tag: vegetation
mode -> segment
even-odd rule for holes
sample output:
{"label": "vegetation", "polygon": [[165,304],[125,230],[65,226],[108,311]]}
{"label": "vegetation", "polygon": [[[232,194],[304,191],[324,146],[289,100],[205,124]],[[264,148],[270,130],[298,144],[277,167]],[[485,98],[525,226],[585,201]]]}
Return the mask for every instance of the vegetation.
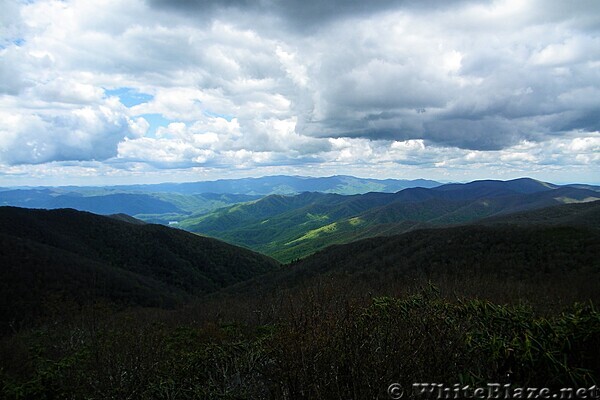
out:
{"label": "vegetation", "polygon": [[278,271],[260,276],[223,290],[237,296],[246,292],[250,298],[256,293],[273,293],[284,288],[311,287],[322,281],[335,282],[358,296],[371,295],[397,295],[405,293],[405,288],[431,281],[449,295],[456,293],[464,296],[484,298],[501,304],[519,299],[529,303],[533,302],[544,312],[558,311],[574,302],[591,300],[600,303],[600,231],[582,227],[556,226],[532,226],[522,227],[502,226],[470,226],[414,231],[398,236],[371,238],[344,245],[332,246],[305,259],[299,260]]}
{"label": "vegetation", "polygon": [[278,267],[278,263],[267,257],[211,239],[156,225],[141,225],[72,210],[31,210],[0,206],[0,294],[2,301],[0,311],[0,332],[12,329],[48,313],[47,307],[58,307],[63,303],[77,305],[96,302],[99,298],[122,305],[172,307],[201,295],[250,278]]}
{"label": "vegetation", "polygon": [[[24,207],[53,209],[66,207],[102,214],[127,214],[146,222],[173,226],[215,238],[268,255],[283,263],[307,256],[332,244],[341,244],[371,237],[396,235],[416,229],[470,223],[483,218],[493,218],[511,213],[533,210],[566,203],[589,202],[600,198],[599,188],[587,185],[559,186],[526,178],[509,181],[477,181],[466,184],[451,184],[443,185],[430,181],[374,180],[340,176],[321,178],[275,176],[271,177],[175,184],[141,185],[89,188],[74,187],[6,190],[0,189],[0,204]],[[363,193],[371,190],[382,191],[343,196],[339,194]]]}
{"label": "vegetation", "polygon": [[321,287],[296,296],[282,297],[279,318],[251,323],[229,323],[205,317],[204,321],[189,322],[191,310],[175,315],[139,311],[113,315],[104,314],[98,309],[87,310],[81,319],[52,328],[46,327],[22,333],[0,341],[0,384],[4,398],[169,399],[227,398],[232,399],[301,399],[386,398],[385,391],[391,382],[398,382],[408,389],[413,382],[439,382],[481,385],[492,382],[539,387],[590,387],[600,375],[600,313],[591,304],[578,304],[554,316],[539,316],[526,306],[500,305],[477,299],[443,299],[434,286],[400,298],[376,297],[367,304],[354,304],[334,287]]}
{"label": "vegetation", "polygon": [[336,176],[324,178],[316,178],[292,176],[274,176],[259,178],[248,178],[207,182],[174,183],[96,187],[22,188],[16,189],[0,188],[0,206],[9,206],[50,209],[69,208],[101,214],[127,214],[151,223],[167,224],[187,219],[192,219],[222,207],[257,200],[266,195],[275,194],[296,194],[308,191],[348,194],[366,193],[371,191],[394,192],[409,187],[432,187],[439,186],[438,182],[420,179],[412,181],[391,179],[381,180],[357,178],[349,176]]}
{"label": "vegetation", "polygon": [[[535,180],[521,179],[507,182],[485,181],[462,185],[446,185],[430,189],[419,188],[407,189],[397,193],[371,193],[354,196],[329,195],[320,193],[305,193],[295,196],[269,196],[256,202],[231,206],[194,218],[185,219],[180,222],[180,227],[252,249],[285,262],[305,257],[330,245],[346,243],[369,237],[394,235],[425,227],[440,227],[473,222],[483,218],[539,209],[571,202],[589,201],[600,198],[600,193],[591,190],[568,187],[555,187]],[[568,209],[567,214],[582,211],[577,209]]]}
{"label": "vegetation", "polygon": [[[388,398],[386,390],[393,381],[409,389],[414,381],[479,386],[494,382],[537,387],[588,387],[600,384],[600,255],[599,202],[583,204],[570,204],[484,219],[476,225],[421,229],[386,237],[374,237],[328,247],[283,267],[265,256],[176,229],[140,223],[125,216],[103,217],[71,210],[48,211],[0,208],[0,321],[0,399],[305,399]],[[370,221],[356,216],[337,223],[326,218],[363,207],[363,196],[347,197],[308,193],[293,199],[311,209],[306,222],[317,227],[304,234],[316,242],[321,235],[360,227]],[[278,207],[285,215],[289,197],[271,196],[268,203],[253,205],[266,221],[279,218],[269,211]],[[414,216],[427,213],[421,205],[431,193],[425,189],[402,195],[413,197]],[[338,201],[335,213],[325,213],[314,204],[325,198]],[[548,188],[524,195],[534,204],[543,203],[545,191],[562,190]],[[235,225],[237,213],[248,211],[246,204],[227,209]],[[519,181],[519,191],[531,190],[532,186]],[[485,185],[485,192],[498,191],[496,184]],[[374,193],[366,197],[374,201],[383,198]],[[385,203],[376,212],[384,219]],[[391,233],[395,223],[386,221]]]}

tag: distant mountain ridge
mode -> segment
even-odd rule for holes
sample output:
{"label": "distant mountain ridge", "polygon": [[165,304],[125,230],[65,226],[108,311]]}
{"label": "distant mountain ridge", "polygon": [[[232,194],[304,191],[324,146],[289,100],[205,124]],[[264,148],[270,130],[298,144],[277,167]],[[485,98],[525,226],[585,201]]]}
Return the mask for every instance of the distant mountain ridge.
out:
{"label": "distant mountain ridge", "polygon": [[[183,229],[213,237],[266,254],[285,262],[304,257],[331,244],[339,244],[376,236],[398,234],[416,229],[469,223],[481,219],[568,203],[592,201],[600,198],[600,187],[588,185],[557,185],[528,178],[523,178],[507,181],[483,180],[466,183],[454,183],[435,186],[436,182],[428,181],[377,180],[340,176],[322,178],[275,176],[270,177],[175,184],[145,185],[93,188],[16,189],[0,191],[0,203],[22,207],[51,209],[67,207],[107,215],[125,214],[145,222],[176,226]],[[250,193],[272,193],[265,196],[256,194],[192,193],[201,190],[228,190]],[[339,194],[344,192],[361,191],[374,188],[384,190],[355,194]],[[295,194],[282,194],[273,192],[292,192],[306,188],[316,189]],[[401,185],[423,185],[390,192]]]}
{"label": "distant mountain ridge", "polygon": [[202,193],[263,195],[278,194],[298,194],[304,192],[318,192],[344,194],[348,195],[366,193],[371,191],[384,192],[394,192],[411,187],[435,187],[442,184],[438,182],[424,179],[413,180],[360,178],[351,176],[341,175],[326,177],[315,177],[276,175],[256,178],[224,179],[213,181],[207,181],[183,183],[171,183],[140,185],[112,186],[113,189],[144,192],[164,192],[186,194],[195,194]]}
{"label": "distant mountain ridge", "polygon": [[172,183],[123,185],[87,186],[38,187],[9,189],[27,191],[34,190],[41,191],[51,189],[64,193],[77,193],[95,191],[104,191],[124,193],[172,193],[185,195],[196,194],[242,194],[256,196],[261,196],[273,194],[298,194],[306,191],[343,194],[360,194],[372,191],[389,193],[412,187],[422,187],[429,188],[439,186],[440,182],[424,179],[407,180],[401,179],[385,179],[361,178],[344,175],[338,175],[326,177],[291,176],[281,175],[254,178],[222,179],[211,181]]}
{"label": "distant mountain ridge", "polygon": [[471,222],[482,218],[557,205],[566,203],[591,201],[600,199],[600,193],[593,190],[554,185],[526,178],[509,181],[477,181],[465,184],[452,184],[431,188],[410,188],[394,193],[368,193],[361,195],[344,196],[319,193],[305,193],[295,196],[272,195],[251,203],[228,207],[200,216],[181,221],[179,227],[214,237],[268,254],[284,262],[303,257],[315,251],[336,243],[345,243],[368,237],[397,234],[419,228],[453,225]]}
{"label": "distant mountain ridge", "polygon": [[90,187],[59,187],[0,189],[0,205],[9,206],[46,209],[69,208],[105,215],[116,214],[126,214],[148,222],[167,225],[176,223],[184,219],[201,215],[225,206],[252,201],[271,194],[298,194],[306,191],[327,193],[352,194],[371,192],[394,192],[409,187],[434,187],[440,185],[438,182],[420,179],[411,181],[390,179],[382,180],[358,178],[347,176],[337,176],[318,178],[295,176],[269,176],[260,178],[227,179],[215,181],[200,182]]}
{"label": "distant mountain ridge", "polygon": [[261,196],[209,193],[186,195],[174,193],[154,193],[116,192],[112,189],[104,188],[92,189],[88,188],[74,189],[67,191],[58,188],[46,189],[14,189],[0,191],[0,206],[8,206],[43,209],[50,209],[71,208],[103,215],[124,214],[135,216],[148,222],[166,224],[170,221],[203,213],[225,206],[258,199]]}

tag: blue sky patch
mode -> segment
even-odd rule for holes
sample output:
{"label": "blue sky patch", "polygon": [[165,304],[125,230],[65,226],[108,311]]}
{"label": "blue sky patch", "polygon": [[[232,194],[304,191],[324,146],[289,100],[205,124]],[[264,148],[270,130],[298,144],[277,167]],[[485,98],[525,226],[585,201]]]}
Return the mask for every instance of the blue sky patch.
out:
{"label": "blue sky patch", "polygon": [[124,87],[110,90],[105,89],[105,94],[108,96],[118,96],[122,104],[129,107],[145,103],[153,99],[154,96],[144,93],[139,92],[131,88]]}
{"label": "blue sky patch", "polygon": [[175,121],[167,119],[160,114],[155,113],[153,114],[143,114],[139,116],[142,117],[149,123],[150,127],[149,127],[147,136],[151,137],[155,137],[156,130],[160,127],[167,127],[171,123]]}

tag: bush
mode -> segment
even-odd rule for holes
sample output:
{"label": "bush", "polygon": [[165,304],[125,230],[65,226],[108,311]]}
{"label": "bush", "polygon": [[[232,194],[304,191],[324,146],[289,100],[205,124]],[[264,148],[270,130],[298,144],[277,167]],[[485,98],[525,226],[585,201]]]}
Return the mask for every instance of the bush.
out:
{"label": "bush", "polygon": [[386,398],[385,390],[392,381],[409,388],[413,383],[437,382],[482,385],[489,383],[510,383],[520,386],[551,387],[589,387],[600,374],[600,314],[592,304],[577,303],[568,311],[552,316],[538,316],[532,308],[516,305],[500,305],[477,299],[451,301],[440,296],[436,287],[429,285],[416,294],[400,297],[375,297],[367,306],[351,300],[333,289],[309,290],[282,300],[288,304],[280,309],[279,320],[265,325],[246,325],[221,321],[181,322],[168,313],[148,313],[138,310],[117,314],[88,310],[77,323],[64,323],[21,333],[0,341],[0,383],[2,398],[35,399],[305,399]]}

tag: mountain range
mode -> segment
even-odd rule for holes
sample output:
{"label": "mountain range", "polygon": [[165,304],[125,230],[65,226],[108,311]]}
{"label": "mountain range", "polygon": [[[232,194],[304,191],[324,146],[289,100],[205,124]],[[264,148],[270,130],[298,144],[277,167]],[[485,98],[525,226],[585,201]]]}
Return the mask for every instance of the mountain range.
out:
{"label": "mountain range", "polygon": [[431,187],[440,186],[439,182],[423,179],[410,180],[388,179],[382,180],[341,175],[325,177],[289,176],[283,175],[277,175],[255,178],[223,179],[212,181],[206,181],[182,183],[170,183],[139,185],[131,185],[111,186],[107,187],[112,190],[157,193],[195,194],[202,193],[263,195],[276,194],[296,194],[308,191],[343,194],[347,195],[364,193],[372,191],[383,192],[393,192],[412,187]]}
{"label": "mountain range", "polygon": [[[12,326],[30,322],[48,313],[49,308],[92,303],[102,300],[119,306],[172,308],[226,288],[229,293],[248,293],[260,297],[277,289],[313,285],[315,280],[366,282],[377,288],[418,279],[454,279],[464,292],[473,279],[512,279],[537,285],[551,279],[560,281],[565,289],[597,297],[597,284],[600,272],[600,201],[573,204],[565,204],[481,219],[474,224],[432,229],[418,229],[402,234],[374,237],[327,247],[310,256],[282,267],[278,262],[266,256],[210,238],[159,225],[145,223],[125,215],[101,216],[69,209],[37,210],[0,206],[0,290],[2,307],[0,311],[1,331],[5,332]],[[321,195],[311,194],[312,200],[319,199]],[[291,200],[304,199],[305,195]]]}
{"label": "mountain range", "polygon": [[283,262],[301,258],[332,244],[346,243],[364,238],[397,234],[420,228],[448,226],[467,223],[485,218],[568,203],[588,202],[600,199],[600,193],[594,187],[586,188],[555,185],[526,178],[509,181],[477,181],[465,184],[451,184],[430,188],[408,188],[395,193],[368,193],[360,195],[345,196],[334,194],[307,192],[293,196],[271,195],[256,201],[225,207],[203,215],[184,219],[177,225],[184,229],[213,237],[269,255]]}
{"label": "mountain range", "polygon": [[[385,390],[398,376],[440,382],[469,378],[468,382],[502,381],[510,370],[518,381],[542,387],[550,385],[589,387],[600,372],[597,355],[600,343],[600,315],[594,305],[600,301],[600,204],[598,192],[587,187],[558,186],[525,179],[507,182],[485,181],[383,193],[352,195],[307,192],[292,196],[272,195],[219,209],[194,220],[258,246],[302,236],[288,247],[303,255],[284,265],[266,255],[182,230],[142,221],[122,213],[103,216],[70,209],[44,210],[0,206],[0,398],[305,398],[304,393],[318,387],[319,398],[385,398]],[[344,389],[330,385],[340,381]]]}
{"label": "mountain range", "polygon": [[167,225],[204,214],[225,206],[256,200],[271,194],[284,194],[291,195],[309,191],[344,194],[357,194],[372,191],[393,192],[410,187],[432,187],[440,185],[438,182],[420,179],[411,181],[390,179],[382,180],[359,178],[348,176],[337,176],[316,178],[296,176],[271,176],[259,178],[225,179],[215,181],[180,183],[86,187],[69,186],[61,187],[0,188],[0,205],[44,209],[70,208],[105,215],[122,213],[130,215],[148,222]]}
{"label": "mountain range", "polygon": [[[303,259],[293,269],[285,268],[278,279],[296,271],[310,271],[309,275],[331,267],[331,260],[337,266],[359,265],[368,271],[373,259],[386,265],[396,259],[409,259],[414,271],[426,269],[436,260],[448,259],[453,251],[460,255],[463,272],[480,263],[473,252],[486,248],[491,259],[502,260],[501,251],[487,243],[502,237],[530,253],[517,254],[516,259],[537,260],[534,269],[542,268],[541,262],[552,259],[568,265],[575,257],[564,258],[561,254],[572,254],[571,238],[578,240],[581,255],[598,253],[597,239],[600,214],[600,192],[586,188],[553,185],[529,179],[509,181],[478,181],[465,184],[452,184],[431,188],[410,188],[394,193],[371,193],[353,195],[307,192],[292,196],[274,195],[225,207],[209,213],[183,220],[178,226],[203,235],[144,222],[123,213],[104,216],[69,209],[47,210],[0,207],[0,289],[5,306],[2,320],[6,324],[21,315],[41,315],[48,299],[58,295],[78,304],[100,298],[120,305],[170,307],[280,269],[280,263]],[[555,246],[541,254],[544,237],[548,237]],[[472,242],[474,247],[457,249],[454,243]],[[593,258],[576,262],[596,268]],[[214,195],[240,200],[247,200],[239,195]],[[572,230],[561,233],[564,226]]]}
{"label": "mountain range", "polygon": [[[303,265],[328,264],[317,258],[306,258],[312,254],[335,254],[336,245],[349,244],[343,253],[354,254],[355,249],[362,249],[352,258],[373,257],[360,243],[385,243],[386,238],[417,231],[412,238],[429,238],[423,246],[438,254],[436,238],[475,232],[483,238],[487,236],[509,236],[513,239],[524,233],[518,229],[538,229],[534,235],[540,236],[564,226],[576,229],[575,236],[586,230],[588,236],[595,237],[600,219],[600,193],[593,187],[558,186],[525,178],[511,181],[477,181],[465,184],[450,184],[429,188],[409,188],[393,193],[372,192],[352,195],[312,192],[289,195],[273,194],[259,198],[245,194],[211,194],[183,195],[171,193],[161,194],[166,201],[147,193],[104,193],[99,196],[79,194],[61,195],[59,189],[10,190],[3,192],[6,199],[23,199],[25,194],[29,195],[28,205],[42,207],[50,200],[56,206],[69,206],[72,198],[103,209],[104,216],[68,209],[48,210],[0,207],[0,280],[4,304],[5,324],[21,315],[41,315],[47,299],[58,294],[78,304],[99,298],[122,305],[170,307],[279,269],[280,264],[302,259]],[[176,224],[179,229],[168,228],[135,218],[121,211],[127,209],[141,210],[145,206],[170,213],[176,200],[189,214]],[[231,205],[206,212],[195,210],[193,202],[186,202],[191,195],[200,203],[206,200],[218,203],[236,202]],[[460,227],[475,223],[479,226],[478,231],[465,231]],[[102,203],[97,197],[109,198],[111,203]],[[522,258],[543,259],[536,255]],[[414,265],[423,266],[425,261],[421,260]],[[445,232],[442,228],[459,230]]]}

